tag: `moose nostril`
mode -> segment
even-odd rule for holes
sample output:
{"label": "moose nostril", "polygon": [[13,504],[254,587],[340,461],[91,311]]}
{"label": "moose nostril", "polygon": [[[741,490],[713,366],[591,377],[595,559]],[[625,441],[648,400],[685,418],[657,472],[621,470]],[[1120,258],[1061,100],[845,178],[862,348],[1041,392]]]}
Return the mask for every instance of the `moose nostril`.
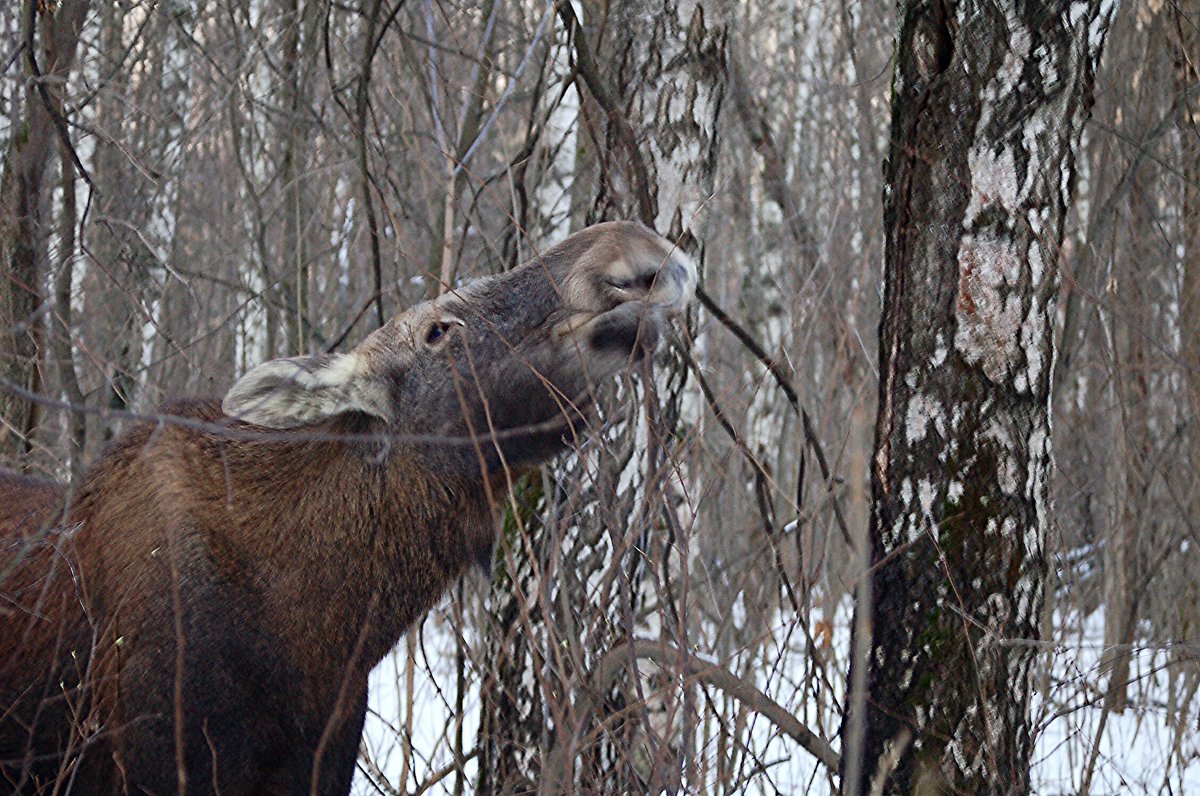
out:
{"label": "moose nostril", "polygon": [[690,303],[693,298],[697,281],[697,271],[693,262],[683,252],[677,252],[665,266],[659,272],[658,292],[665,302],[680,308]]}

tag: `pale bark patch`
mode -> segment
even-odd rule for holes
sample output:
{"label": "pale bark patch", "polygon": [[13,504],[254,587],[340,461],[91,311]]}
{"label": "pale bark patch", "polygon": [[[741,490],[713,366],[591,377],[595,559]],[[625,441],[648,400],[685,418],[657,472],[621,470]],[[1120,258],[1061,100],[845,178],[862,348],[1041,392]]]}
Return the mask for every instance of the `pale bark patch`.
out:
{"label": "pale bark patch", "polygon": [[1021,271],[1021,263],[1009,244],[998,240],[971,236],[964,239],[958,253],[959,289],[955,313],[956,320],[955,347],[968,364],[978,365],[989,379],[998,383],[1005,381],[1017,354],[1022,308],[1016,288]]}

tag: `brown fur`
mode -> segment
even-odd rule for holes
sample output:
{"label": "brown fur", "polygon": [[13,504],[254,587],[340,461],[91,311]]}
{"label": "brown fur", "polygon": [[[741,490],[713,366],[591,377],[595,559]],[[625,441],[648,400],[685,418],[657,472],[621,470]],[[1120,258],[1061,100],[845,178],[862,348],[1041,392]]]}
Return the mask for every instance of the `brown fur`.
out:
{"label": "brown fur", "polygon": [[531,264],[414,308],[371,336],[349,355],[267,362],[247,375],[226,397],[226,408],[253,424],[233,420],[212,400],[165,406],[163,415],[188,421],[138,424],[119,437],[73,489],[0,471],[0,790],[34,794],[72,786],[75,793],[179,793],[346,793],[354,771],[370,670],[466,567],[490,558],[497,517],[490,495],[503,495],[510,468],[530,468],[554,454],[586,412],[594,383],[654,346],[666,317],[689,300],[695,270],[664,241],[638,225],[615,224],[586,229]]}

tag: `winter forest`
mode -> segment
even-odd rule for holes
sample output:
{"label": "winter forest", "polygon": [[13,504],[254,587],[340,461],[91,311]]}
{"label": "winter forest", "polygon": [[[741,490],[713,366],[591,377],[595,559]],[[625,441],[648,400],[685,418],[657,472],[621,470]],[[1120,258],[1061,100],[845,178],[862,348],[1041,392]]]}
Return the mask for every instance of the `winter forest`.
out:
{"label": "winter forest", "polygon": [[[1200,793],[1200,1],[929,0],[11,0],[0,14],[0,467],[75,484],[116,437],[136,423],[172,426],[171,399],[222,396],[246,370],[272,358],[346,352],[405,309],[531,260],[590,223],[633,219],[656,231],[698,264],[699,289],[654,356],[604,382],[587,430],[564,452],[493,495],[499,530],[489,567],[472,566],[374,669],[352,794],[498,793],[1155,793]],[[0,643],[17,632],[11,581],[23,541],[0,535]],[[0,792],[75,793],[70,773],[36,784],[14,758],[1,761]],[[367,565],[344,571],[344,589],[363,587]],[[309,595],[314,606],[336,603],[337,590]]]}

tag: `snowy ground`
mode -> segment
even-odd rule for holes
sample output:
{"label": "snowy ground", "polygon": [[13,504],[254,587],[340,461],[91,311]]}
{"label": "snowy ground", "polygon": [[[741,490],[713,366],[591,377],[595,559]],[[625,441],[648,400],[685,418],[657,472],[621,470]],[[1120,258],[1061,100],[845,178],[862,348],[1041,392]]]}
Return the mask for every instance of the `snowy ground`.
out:
{"label": "snowy ground", "polygon": [[[409,763],[408,790],[452,764],[453,739],[457,729],[453,698],[454,673],[451,653],[439,661],[434,656],[452,649],[452,638],[427,626],[425,633],[425,645],[430,657],[430,666],[426,668],[422,654],[417,652],[418,664],[412,671],[413,686],[412,755]],[[404,641],[374,670],[371,677],[369,706],[363,745],[368,757],[390,783],[400,783],[404,769],[404,747],[401,741],[405,736],[406,653]],[[467,696],[462,717],[462,735],[469,750],[479,725],[478,689],[472,689]],[[379,794],[360,770],[351,794]],[[428,792],[435,794],[450,793],[453,789],[453,778],[448,778]],[[468,782],[473,781],[476,771],[474,759],[465,765]],[[430,676],[430,667],[439,674],[438,679]]]}
{"label": "snowy ground", "polygon": [[1098,686],[1108,684],[1100,672],[1104,620],[1101,611],[1077,622],[1065,645],[1054,651],[1050,700],[1039,700],[1034,709],[1035,725],[1040,728],[1033,772],[1037,794],[1075,794],[1081,791],[1083,774],[1089,765],[1101,720],[1105,720],[1090,788],[1090,794],[1200,794],[1200,756],[1196,745],[1199,737],[1195,699],[1182,701],[1167,662],[1179,657],[1176,650],[1146,646],[1135,651],[1131,668],[1130,709],[1119,715],[1110,712],[1105,719]]}
{"label": "snowy ground", "polygon": [[[1132,666],[1131,709],[1103,717],[1102,696],[1106,678],[1099,671],[1104,619],[1099,612],[1082,620],[1071,618],[1057,635],[1060,643],[1051,653],[1051,674],[1044,693],[1035,697],[1034,718],[1037,740],[1033,776],[1035,794],[1078,794],[1093,754],[1095,758],[1090,794],[1200,794],[1200,736],[1195,698],[1182,698],[1168,662],[1180,658],[1179,650],[1148,648],[1137,651]],[[431,622],[425,626],[424,643],[430,664],[419,651],[413,675],[413,754],[408,763],[407,790],[451,766],[455,724],[452,639]],[[364,742],[369,757],[398,792],[404,764],[402,748],[405,682],[404,644],[378,667],[372,677],[371,709]],[[812,759],[760,717],[748,723],[749,743],[761,760],[771,762],[769,781],[752,781],[747,792],[787,792],[828,793],[831,787]],[[754,667],[763,673],[758,686],[794,711],[811,727],[837,728],[836,717],[795,696],[808,664],[802,652],[787,656],[799,669],[770,674],[771,666]],[[470,691],[461,719],[465,746],[470,749],[478,724],[477,690]],[[849,609],[836,617],[831,661],[845,661]],[[353,793],[362,795],[379,793],[360,772]],[[454,788],[454,776],[447,776],[429,789],[428,793],[448,793]],[[466,792],[470,792],[476,763],[468,761]],[[829,676],[837,688],[842,680],[831,662]],[[1093,748],[1102,719],[1105,725],[1098,749]]]}

